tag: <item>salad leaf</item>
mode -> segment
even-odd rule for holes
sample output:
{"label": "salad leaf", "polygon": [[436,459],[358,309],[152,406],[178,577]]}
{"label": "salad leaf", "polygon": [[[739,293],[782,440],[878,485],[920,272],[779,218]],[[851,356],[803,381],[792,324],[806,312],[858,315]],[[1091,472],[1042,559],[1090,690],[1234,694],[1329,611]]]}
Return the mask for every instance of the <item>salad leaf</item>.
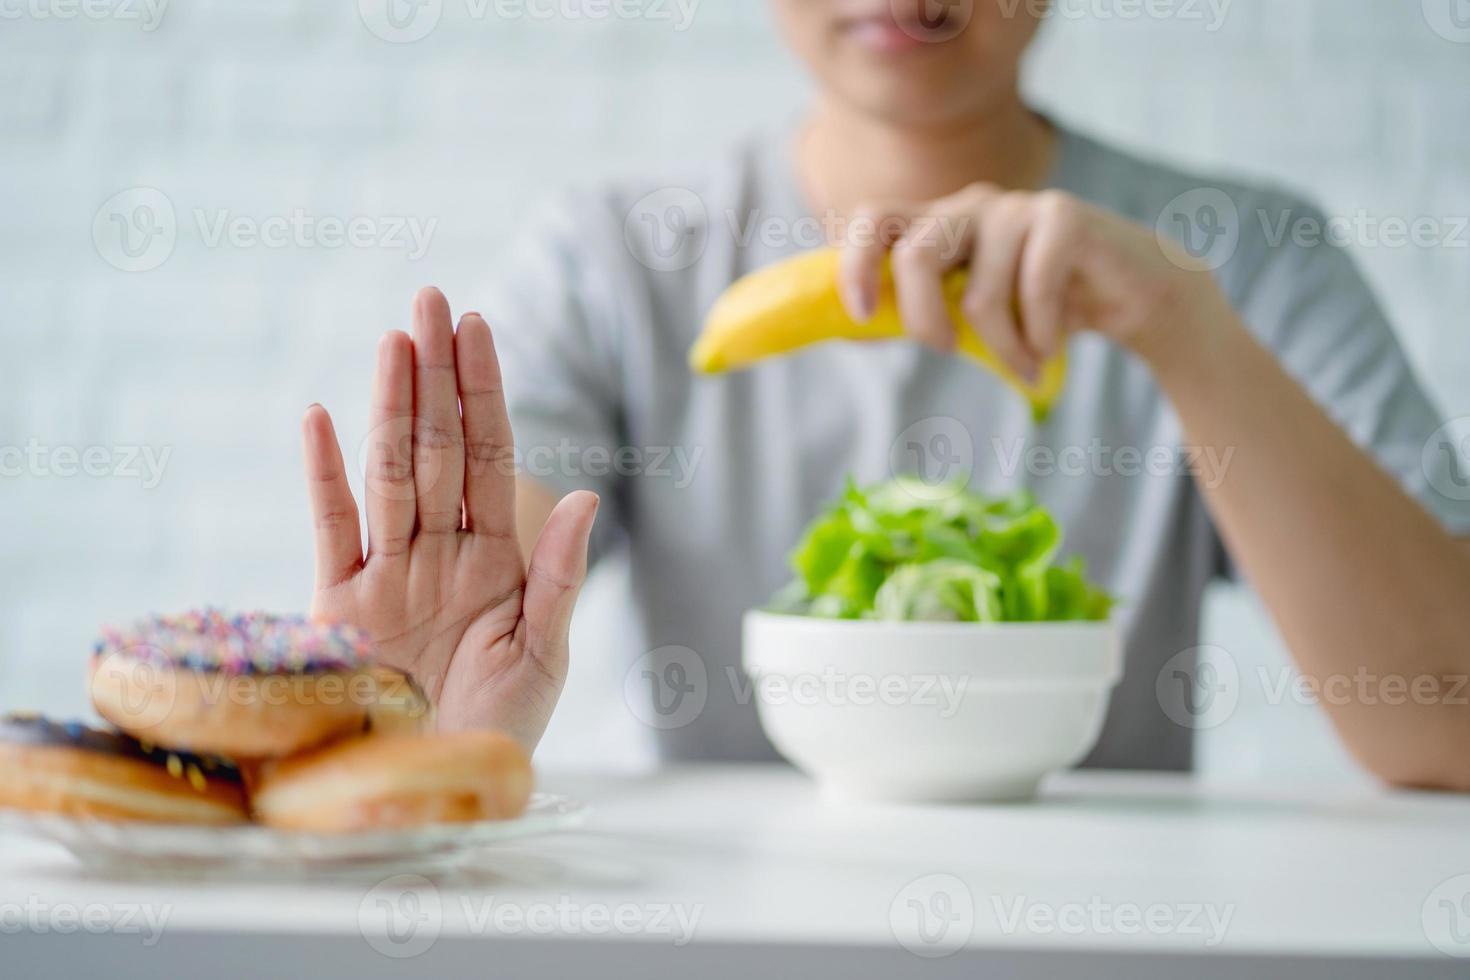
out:
{"label": "salad leaf", "polygon": [[996,622],[1002,620],[1001,581],[995,574],[966,562],[950,559],[940,559],[930,562],[901,565],[891,573],[876,594],[872,618],[890,621],[947,621]]}
{"label": "salad leaf", "polygon": [[1089,582],[1081,557],[1055,564],[1063,533],[1054,519],[1027,491],[993,499],[956,485],[935,487],[911,476],[863,489],[850,481],[843,496],[810,524],[790,557],[796,579],[771,601],[773,611],[827,618],[988,622],[1086,621],[1107,620],[1115,603],[1111,596]]}
{"label": "salad leaf", "polygon": [[1048,618],[1054,620],[1103,620],[1108,618],[1115,603],[1114,598],[1087,582],[1085,562],[1078,557],[1073,559],[1065,566],[1051,567],[1046,570],[1046,590],[1048,598]]}

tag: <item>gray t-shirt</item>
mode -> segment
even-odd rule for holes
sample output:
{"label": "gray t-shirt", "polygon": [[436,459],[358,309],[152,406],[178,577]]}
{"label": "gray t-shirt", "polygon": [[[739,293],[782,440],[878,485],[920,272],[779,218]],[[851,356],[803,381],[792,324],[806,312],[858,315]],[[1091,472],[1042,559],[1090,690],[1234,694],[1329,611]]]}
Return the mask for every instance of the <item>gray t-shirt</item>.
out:
{"label": "gray t-shirt", "polygon": [[[1158,674],[1173,657],[1196,646],[1202,593],[1230,564],[1189,470],[1215,481],[1229,468],[1228,455],[1204,456],[1185,446],[1179,422],[1143,365],[1098,335],[1075,336],[1066,394],[1047,423],[1036,425],[1022,400],[968,360],[940,356],[909,342],[821,345],[728,377],[696,378],[685,359],[715,298],[737,277],[822,242],[823,225],[810,215],[798,191],[789,133],[755,139],[694,174],[565,196],[514,242],[497,273],[486,311],[495,327],[518,448],[525,472],[559,491],[590,487],[605,497],[593,552],[625,547],[643,636],[628,638],[628,660],[658,649],[702,709],[674,712],[658,731],[660,751],[667,760],[772,758],[739,666],[741,616],[788,580],[787,554],[807,522],[853,473],[861,483],[915,470],[927,478],[966,476],[983,490],[1032,489],[1067,531],[1063,552],[1084,554],[1096,578],[1121,598],[1127,667],[1090,765],[1183,770],[1191,764],[1191,731],[1169,719],[1155,691]],[[1458,474],[1431,472],[1424,448],[1440,424],[1373,296],[1342,249],[1310,240],[1321,213],[1285,195],[1163,168],[1063,129],[1052,185],[1151,227],[1175,225],[1217,263],[1219,282],[1255,333],[1341,425],[1455,533],[1470,534],[1470,505],[1433,489]]]}

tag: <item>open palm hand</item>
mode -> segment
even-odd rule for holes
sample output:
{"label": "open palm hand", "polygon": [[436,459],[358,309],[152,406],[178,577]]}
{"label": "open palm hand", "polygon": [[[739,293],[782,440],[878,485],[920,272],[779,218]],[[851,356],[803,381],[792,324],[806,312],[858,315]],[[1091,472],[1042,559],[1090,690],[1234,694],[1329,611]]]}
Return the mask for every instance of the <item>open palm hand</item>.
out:
{"label": "open palm hand", "polygon": [[441,729],[499,728],[533,749],[544,731],[567,675],[570,616],[586,571],[587,542],[599,503],[592,493],[574,493],[560,502],[546,524],[526,565],[516,537],[513,439],[502,393],[500,371],[489,326],[477,313],[464,314],[455,330],[447,301],[438,290],[425,289],[415,301],[412,335],[390,331],[379,345],[366,478],[368,546],[364,554],[357,510],[331,418],[323,407],[311,406],[304,420],[306,462],[316,534],[316,583],[312,615],[365,628],[377,640],[384,661],[415,676],[438,706]]}

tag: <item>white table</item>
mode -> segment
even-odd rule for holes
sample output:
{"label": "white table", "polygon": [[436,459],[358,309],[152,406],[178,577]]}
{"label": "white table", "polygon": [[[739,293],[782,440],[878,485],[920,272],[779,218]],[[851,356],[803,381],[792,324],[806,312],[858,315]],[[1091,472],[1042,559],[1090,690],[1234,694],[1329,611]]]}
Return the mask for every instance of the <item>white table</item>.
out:
{"label": "white table", "polygon": [[839,807],[823,803],[803,777],[779,767],[681,769],[646,777],[551,778],[547,787],[590,800],[597,812],[582,831],[502,849],[490,869],[465,870],[436,880],[359,878],[262,882],[95,876],[54,846],[0,836],[0,976],[17,978],[582,976],[613,977],[1113,977],[1470,977],[1470,938],[1470,876],[1470,833],[1470,799],[1350,788],[1202,786],[1183,778],[1094,773],[1055,776],[1036,805],[997,807]]}

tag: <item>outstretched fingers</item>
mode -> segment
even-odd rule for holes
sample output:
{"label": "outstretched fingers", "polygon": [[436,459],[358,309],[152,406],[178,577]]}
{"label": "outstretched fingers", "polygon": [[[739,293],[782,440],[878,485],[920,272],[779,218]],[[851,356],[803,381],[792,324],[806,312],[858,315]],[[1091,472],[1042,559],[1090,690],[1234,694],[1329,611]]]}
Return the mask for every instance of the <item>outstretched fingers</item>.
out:
{"label": "outstretched fingers", "polygon": [[460,417],[455,362],[455,339],[449,304],[439,289],[425,288],[415,299],[413,321],[414,359],[413,387],[414,419],[414,473],[419,531],[432,534],[457,532],[462,528],[465,461],[463,428]]}
{"label": "outstretched fingers", "polygon": [[331,418],[321,405],[312,405],[303,419],[305,461],[315,535],[316,587],[319,591],[331,588],[351,578],[362,566],[362,550],[358,509],[347,479],[343,458]]}
{"label": "outstretched fingers", "polygon": [[588,542],[600,503],[596,494],[580,490],[569,495],[557,504],[540,534],[531,556],[523,603],[528,653],[554,672],[564,670],[572,612],[587,571]]}
{"label": "outstretched fingers", "polygon": [[462,408],[465,452],[465,508],[466,526],[470,532],[513,539],[516,532],[515,513],[515,472],[513,435],[506,409],[500,368],[489,326],[478,313],[469,313],[461,319],[455,342],[459,399]]}
{"label": "outstretched fingers", "polygon": [[407,556],[415,527],[416,505],[413,453],[413,343],[402,331],[391,331],[379,343],[367,451],[366,492],[370,559]]}

